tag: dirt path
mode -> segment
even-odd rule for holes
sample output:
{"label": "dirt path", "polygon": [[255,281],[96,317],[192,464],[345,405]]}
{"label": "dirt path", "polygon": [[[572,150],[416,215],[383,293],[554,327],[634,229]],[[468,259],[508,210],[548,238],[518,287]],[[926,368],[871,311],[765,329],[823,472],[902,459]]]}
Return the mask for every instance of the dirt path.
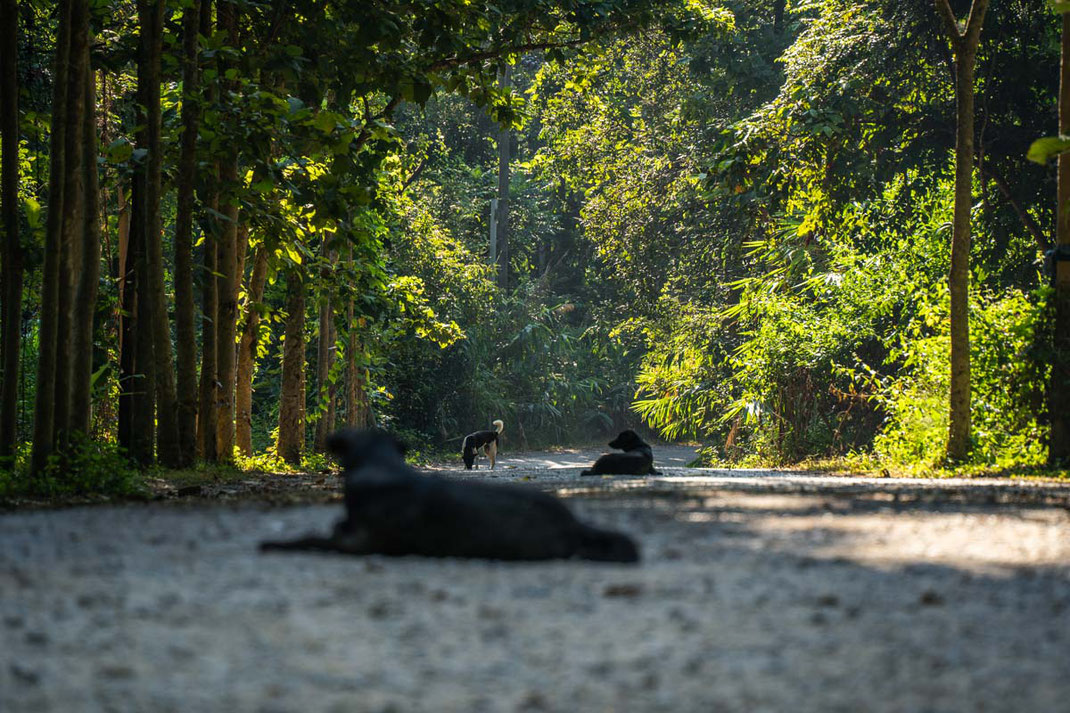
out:
{"label": "dirt path", "polygon": [[[279,505],[220,490],[177,502],[0,514],[0,711],[395,711],[673,711],[881,711],[1070,711],[1070,486],[1002,481],[914,481],[854,479],[785,472],[690,470],[668,466],[664,478],[580,478],[569,453],[510,456],[495,473],[448,470],[447,476],[522,480],[561,493],[582,518],[635,533],[645,554],[640,567],[568,562],[533,564],[256,554],[259,539],[327,527],[338,515],[338,504]],[[336,479],[311,478],[306,482],[329,488]],[[290,500],[314,492],[298,484]]]}

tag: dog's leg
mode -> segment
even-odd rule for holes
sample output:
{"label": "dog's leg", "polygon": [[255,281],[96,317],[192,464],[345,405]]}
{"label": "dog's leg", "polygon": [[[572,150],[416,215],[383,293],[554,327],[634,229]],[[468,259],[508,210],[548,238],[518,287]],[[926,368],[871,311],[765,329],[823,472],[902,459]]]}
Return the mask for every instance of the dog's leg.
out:
{"label": "dog's leg", "polygon": [[491,441],[486,447],[487,454],[490,461],[490,466],[492,470],[495,469],[496,461],[497,449],[497,445],[496,441]]}

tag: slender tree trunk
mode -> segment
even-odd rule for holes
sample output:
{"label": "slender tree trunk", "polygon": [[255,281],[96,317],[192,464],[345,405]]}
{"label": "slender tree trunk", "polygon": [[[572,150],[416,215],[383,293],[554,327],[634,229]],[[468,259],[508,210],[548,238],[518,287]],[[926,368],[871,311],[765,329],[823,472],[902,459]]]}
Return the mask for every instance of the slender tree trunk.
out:
{"label": "slender tree trunk", "polygon": [[[216,431],[217,458],[224,461],[232,461],[235,435],[235,398],[237,294],[237,246],[238,208],[235,200],[228,195],[220,210],[224,217],[219,232],[217,267],[219,275],[217,286],[218,311],[216,317],[216,361],[218,388],[217,396]],[[237,14],[234,2],[219,2],[217,23],[220,30],[227,32],[231,46],[237,47]],[[222,160],[220,178],[226,192],[233,191],[238,181],[238,165],[236,152]]]}
{"label": "slender tree trunk", "polygon": [[304,286],[298,267],[292,266],[287,277],[288,298],[287,307],[288,312],[283,349],[282,382],[280,399],[278,439],[276,450],[279,457],[291,464],[299,465],[304,445],[305,417],[305,346],[304,341],[305,303]]}
{"label": "slender tree trunk", "polygon": [[154,459],[156,408],[156,390],[154,340],[151,325],[152,316],[145,237],[146,172],[143,166],[134,172],[131,194],[131,223],[127,262],[132,265],[133,278],[126,289],[133,292],[136,309],[133,315],[130,333],[136,371],[131,386],[131,417],[129,455],[140,465],[151,465]]}
{"label": "slender tree trunk", "polygon": [[239,449],[245,456],[253,455],[251,413],[253,388],[252,383],[255,370],[259,331],[260,308],[266,282],[268,263],[268,252],[262,243],[257,249],[247,291],[247,299],[244,312],[244,322],[238,352],[236,399],[236,442]]}
{"label": "slender tree trunk", "polygon": [[135,325],[138,308],[137,301],[136,275],[131,247],[132,197],[126,198],[120,184],[118,192],[120,211],[118,231],[118,270],[119,276],[118,295],[120,308],[119,321],[119,364],[118,443],[133,457],[135,432],[133,417],[137,397],[135,392],[141,388],[141,380],[137,370]]}
{"label": "slender tree trunk", "polygon": [[92,412],[92,385],[94,334],[100,263],[99,181],[97,164],[96,101],[95,74],[87,62],[84,85],[85,99],[83,140],[85,184],[85,215],[80,267],[77,282],[72,340],[74,359],[72,367],[71,419],[71,432],[89,435]]}
{"label": "slender tree trunk", "polygon": [[[511,147],[511,131],[502,128],[499,132],[498,140],[499,158],[498,181],[497,249],[496,261],[497,265],[497,284],[502,291],[507,290],[509,286],[510,251],[509,246],[510,239],[509,232],[509,198]],[[508,87],[510,83],[510,75],[509,68],[505,67],[499,77],[499,84],[503,87]]]}
{"label": "slender tree trunk", "polygon": [[[201,339],[202,358],[199,380],[199,403],[197,419],[197,455],[208,462],[216,462],[216,429],[215,394],[216,374],[216,338],[215,320],[218,309],[217,282],[215,277],[217,252],[215,230],[205,229],[204,236],[201,281],[202,304]],[[202,202],[214,212],[218,210],[218,180],[219,170],[217,161],[204,182]],[[212,33],[212,0],[202,0],[200,12],[200,34],[207,37]],[[208,87],[208,102],[215,102],[218,93],[214,84]]]}
{"label": "slender tree trunk", "polygon": [[141,52],[138,75],[139,89],[145,114],[142,146],[147,149],[144,185],[145,189],[143,209],[143,252],[146,268],[146,288],[141,295],[146,303],[148,321],[140,327],[151,331],[153,343],[154,373],[156,402],[157,456],[162,465],[179,468],[184,462],[178,440],[176,397],[169,318],[165,291],[160,206],[162,191],[162,161],[160,89],[164,0],[138,0],[138,11],[141,27]]}
{"label": "slender tree trunk", "polygon": [[[1070,463],[1070,154],[1061,154],[1058,159],[1056,252],[1064,259],[1056,260],[1055,289],[1054,355],[1049,390],[1049,407],[1051,420],[1049,450],[1049,463],[1053,466],[1064,466]],[[1059,135],[1070,134],[1070,13],[1062,14],[1062,28],[1059,100]]]}
{"label": "slender tree trunk", "polygon": [[85,151],[83,145],[84,114],[86,97],[85,76],[88,71],[88,3],[76,2],[72,5],[68,67],[65,79],[67,86],[67,97],[62,120],[64,124],[64,140],[65,182],[63,196],[63,217],[60,243],[55,388],[54,440],[57,450],[66,450],[71,428],[71,400],[73,385],[74,356],[71,341],[74,325],[76,276],[80,269],[81,250],[86,221],[85,210]]}
{"label": "slender tree trunk", "polygon": [[19,129],[17,47],[18,21],[16,0],[0,0],[0,152],[2,163],[0,170],[0,222],[4,230],[2,293],[3,305],[1,347],[3,358],[3,381],[0,385],[0,463],[13,455],[18,438],[17,421],[19,366],[21,346],[22,306],[24,259],[19,236],[18,189],[19,179]]}
{"label": "slender tree trunk", "polygon": [[778,35],[782,34],[783,30],[784,18],[786,7],[786,0],[774,0],[774,32]]}
{"label": "slender tree trunk", "polygon": [[31,469],[35,474],[43,471],[54,448],[56,352],[58,328],[61,236],[63,220],[63,197],[65,170],[65,156],[64,125],[71,28],[72,5],[79,3],[84,4],[86,0],[61,0],[54,69],[53,114],[50,141],[49,203],[46,224],[45,250],[40,301],[39,346],[34,415],[34,427]]}
{"label": "slender tree trunk", "polygon": [[177,199],[174,240],[175,262],[174,282],[175,302],[177,386],[177,424],[179,447],[185,461],[189,461],[196,452],[197,385],[196,314],[194,295],[192,242],[193,228],[194,192],[196,176],[196,142],[200,119],[198,48],[198,37],[200,25],[200,0],[192,0],[192,4],[183,9],[183,82],[182,131],[177,181]]}
{"label": "slender tree trunk", "polygon": [[968,307],[969,303],[969,257],[971,233],[972,184],[974,145],[974,74],[976,55],[988,0],[973,0],[965,31],[961,33],[948,0],[935,0],[938,15],[951,44],[955,59],[956,112],[955,187],[951,266],[949,276],[950,302],[951,373],[949,408],[949,436],[947,446],[947,458],[951,461],[963,461],[970,451],[970,368]]}
{"label": "slender tree trunk", "polygon": [[[216,410],[215,399],[216,377],[216,334],[215,321],[217,310],[217,280],[215,276],[217,251],[214,231],[206,229],[203,253],[202,288],[202,355],[199,386],[199,406],[197,422],[197,451],[199,456],[206,461],[213,462],[217,460],[216,449]],[[214,170],[213,177],[208,180],[213,183],[204,201],[214,210],[217,204],[214,194]]]}
{"label": "slender tree trunk", "polygon": [[331,303],[329,294],[323,296],[319,310],[319,332],[317,346],[317,379],[316,418],[314,444],[314,449],[318,452],[326,452],[326,442],[330,426],[327,419],[326,401],[329,397],[329,390],[328,386],[330,366],[330,351],[332,344],[330,339],[331,325]]}
{"label": "slender tree trunk", "polygon": [[[327,408],[325,416],[325,433],[328,435],[336,429],[337,418],[336,404],[337,400],[337,384],[333,382],[328,384],[327,403]],[[335,317],[332,311],[329,318],[329,337],[328,339],[329,349],[332,354],[336,354],[335,347],[337,339],[337,331]],[[324,439],[324,444],[323,451],[326,452],[326,439]],[[330,359],[330,363],[334,363],[335,359]],[[328,370],[330,373],[330,364]]]}

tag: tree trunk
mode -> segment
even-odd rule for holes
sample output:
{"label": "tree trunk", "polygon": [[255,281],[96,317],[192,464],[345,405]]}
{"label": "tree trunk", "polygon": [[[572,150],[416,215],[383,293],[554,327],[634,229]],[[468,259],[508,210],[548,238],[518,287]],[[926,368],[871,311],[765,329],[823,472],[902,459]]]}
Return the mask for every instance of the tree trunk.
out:
{"label": "tree trunk", "polygon": [[783,24],[786,6],[786,0],[774,0],[774,32],[778,35],[782,34],[783,30]]}
{"label": "tree trunk", "polygon": [[[1049,390],[1050,429],[1049,462],[1052,466],[1066,466],[1070,461],[1070,154],[1061,154],[1058,159],[1056,252],[1065,258],[1055,262],[1056,272],[1054,278],[1054,354]],[[1059,95],[1059,135],[1070,134],[1070,13],[1062,15],[1062,46]]]}
{"label": "tree trunk", "polygon": [[[325,433],[328,435],[334,431],[336,426],[337,420],[336,404],[337,398],[337,384],[333,382],[328,384],[327,403],[327,408],[325,416]],[[337,339],[337,331],[334,313],[331,312],[328,323],[329,327],[329,335],[328,339],[329,349],[331,354],[336,354],[335,346]],[[326,437],[323,446],[323,452],[326,452]],[[334,358],[329,361],[334,362]],[[328,371],[330,373],[330,363]]]}
{"label": "tree trunk", "polygon": [[279,457],[293,465],[299,465],[304,445],[305,387],[305,352],[304,335],[305,289],[298,267],[292,265],[287,278],[288,296],[287,308],[288,312],[283,348],[282,381],[280,400],[278,438],[276,450]]}
{"label": "tree trunk", "polygon": [[[199,405],[197,421],[197,453],[204,461],[216,462],[216,415],[215,394],[217,369],[216,364],[217,353],[215,320],[217,311],[217,280],[215,276],[217,251],[215,231],[206,230],[204,236],[202,282],[202,355],[199,386]],[[214,185],[209,188],[204,202],[214,210],[217,205]],[[214,184],[215,170],[208,181]]]}
{"label": "tree trunk", "polygon": [[89,435],[92,413],[92,386],[94,333],[100,264],[99,180],[97,163],[96,94],[95,75],[87,61],[84,84],[85,101],[83,139],[85,186],[85,211],[80,266],[75,295],[75,316],[71,341],[75,358],[72,367],[71,418],[71,432]]}
{"label": "tree trunk", "polygon": [[85,223],[85,151],[83,143],[85,100],[85,76],[88,71],[89,42],[88,2],[75,2],[72,6],[68,65],[65,79],[67,96],[63,116],[59,119],[64,125],[64,160],[65,182],[63,192],[63,217],[60,239],[58,303],[54,398],[54,442],[57,450],[65,452],[70,435],[74,361],[71,340],[75,318],[75,298],[76,276],[79,271]]}
{"label": "tree trunk", "polygon": [[65,170],[64,116],[66,103],[72,6],[79,3],[84,6],[85,0],[63,0],[60,9],[53,80],[53,119],[50,138],[50,156],[49,199],[46,223],[45,250],[40,301],[40,314],[33,442],[31,458],[31,472],[36,473],[43,471],[54,448],[56,352],[58,326],[61,234],[63,221],[63,197]]}
{"label": "tree trunk", "polygon": [[151,331],[153,343],[157,433],[157,455],[160,462],[168,467],[180,467],[185,463],[178,439],[176,397],[169,318],[165,291],[160,206],[162,190],[162,162],[160,85],[164,0],[139,0],[138,11],[141,27],[141,51],[138,74],[139,92],[144,110],[141,146],[147,149],[146,161],[142,243],[146,269],[146,288],[141,295],[146,303],[148,321],[140,327]]}
{"label": "tree trunk", "polygon": [[[507,290],[509,285],[509,272],[510,258],[508,220],[509,216],[509,197],[511,146],[511,132],[505,129],[501,129],[498,137],[499,159],[498,182],[497,249],[496,261],[497,265],[497,284],[502,291]],[[499,84],[503,87],[508,87],[510,83],[510,73],[508,66],[499,75]]]}
{"label": "tree trunk", "polygon": [[323,296],[319,311],[319,332],[317,346],[317,379],[316,422],[314,444],[314,449],[318,452],[326,452],[326,442],[330,426],[327,419],[329,392],[330,352],[332,344],[330,337],[331,327],[331,303],[329,294]]}
{"label": "tree trunk", "polygon": [[119,371],[118,444],[133,456],[133,442],[135,438],[133,419],[136,398],[135,391],[141,387],[137,370],[135,326],[138,307],[137,300],[136,275],[131,247],[132,196],[125,199],[121,184],[118,191],[120,210],[118,231],[119,315]]}
{"label": "tree trunk", "polygon": [[[218,235],[217,269],[219,274],[217,285],[216,345],[217,353],[216,361],[218,388],[216,403],[216,458],[226,462],[232,461],[235,435],[235,397],[237,294],[238,277],[237,268],[238,207],[235,199],[228,195],[221,207],[223,217]],[[237,14],[234,2],[219,2],[217,24],[220,30],[228,33],[230,46],[237,47]],[[226,193],[233,191],[238,183],[237,152],[222,159],[220,179]]]}
{"label": "tree trunk", "polygon": [[197,452],[196,438],[197,392],[196,310],[194,296],[192,247],[193,227],[194,191],[196,176],[196,140],[200,121],[198,47],[198,37],[200,22],[200,0],[192,0],[192,4],[183,9],[183,93],[182,120],[183,129],[177,171],[177,199],[174,241],[174,270],[177,384],[177,428],[180,451],[186,461]]}
{"label": "tree trunk", "polygon": [[244,312],[244,322],[238,352],[236,396],[236,442],[239,449],[245,456],[253,455],[251,413],[253,388],[252,384],[255,368],[258,344],[260,312],[259,307],[262,301],[266,281],[268,264],[268,251],[262,243],[257,249],[247,291],[247,299]]}
{"label": "tree trunk", "polygon": [[[216,429],[215,395],[216,373],[216,336],[215,321],[218,308],[217,281],[215,277],[217,252],[215,231],[206,229],[204,235],[201,280],[202,309],[201,330],[201,344],[202,354],[198,393],[199,405],[197,419],[197,455],[205,461],[215,462],[217,458],[215,437]],[[204,182],[204,193],[201,202],[214,212],[218,210],[218,162],[216,162]],[[202,0],[200,11],[200,35],[208,37],[211,33],[212,0]],[[208,87],[208,102],[214,102],[217,98],[217,91],[214,84]]]}
{"label": "tree trunk", "polygon": [[970,448],[970,401],[969,304],[969,255],[971,234],[970,211],[972,207],[972,185],[974,142],[974,69],[981,28],[989,0],[973,0],[965,33],[960,33],[957,22],[947,0],[935,0],[938,15],[951,44],[955,59],[956,110],[955,185],[951,264],[949,276],[950,308],[951,371],[949,409],[949,434],[946,454],[949,461],[962,461],[968,456]]}
{"label": "tree trunk", "polygon": [[17,416],[21,338],[24,259],[19,236],[18,190],[19,176],[18,148],[19,144],[18,78],[17,65],[17,0],[0,0],[0,159],[2,163],[0,170],[0,219],[4,232],[2,286],[3,315],[0,336],[0,352],[3,356],[3,380],[0,384],[0,468],[4,465],[3,461],[12,456],[18,439]]}

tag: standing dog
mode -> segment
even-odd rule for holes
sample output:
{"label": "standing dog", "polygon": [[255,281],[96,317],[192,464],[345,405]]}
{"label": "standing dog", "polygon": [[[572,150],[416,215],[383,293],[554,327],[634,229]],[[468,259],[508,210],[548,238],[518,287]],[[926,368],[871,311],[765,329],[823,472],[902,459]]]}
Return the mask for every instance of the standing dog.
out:
{"label": "standing dog", "polygon": [[260,550],[315,550],[361,555],[452,557],[523,561],[574,558],[597,561],[630,563],[639,561],[639,550],[633,539],[624,534],[587,525],[577,520],[562,501],[552,495],[520,485],[462,482],[420,474],[404,462],[398,441],[383,432],[342,430],[328,438],[328,447],[335,453],[344,471],[346,514],[329,536],[311,535],[292,540],[261,542]]}
{"label": "standing dog", "polygon": [[624,453],[611,453],[600,456],[590,469],[581,472],[582,476],[608,474],[635,475],[661,475],[658,471],[654,469],[652,450],[634,431],[629,429],[622,432],[612,441],[607,444],[611,447],[622,450]]}
{"label": "standing dog", "polygon": [[466,470],[472,470],[475,465],[480,450],[489,458],[491,470],[495,467],[499,435],[503,431],[504,423],[499,419],[492,422],[495,430],[478,431],[465,436],[462,445],[462,455]]}

